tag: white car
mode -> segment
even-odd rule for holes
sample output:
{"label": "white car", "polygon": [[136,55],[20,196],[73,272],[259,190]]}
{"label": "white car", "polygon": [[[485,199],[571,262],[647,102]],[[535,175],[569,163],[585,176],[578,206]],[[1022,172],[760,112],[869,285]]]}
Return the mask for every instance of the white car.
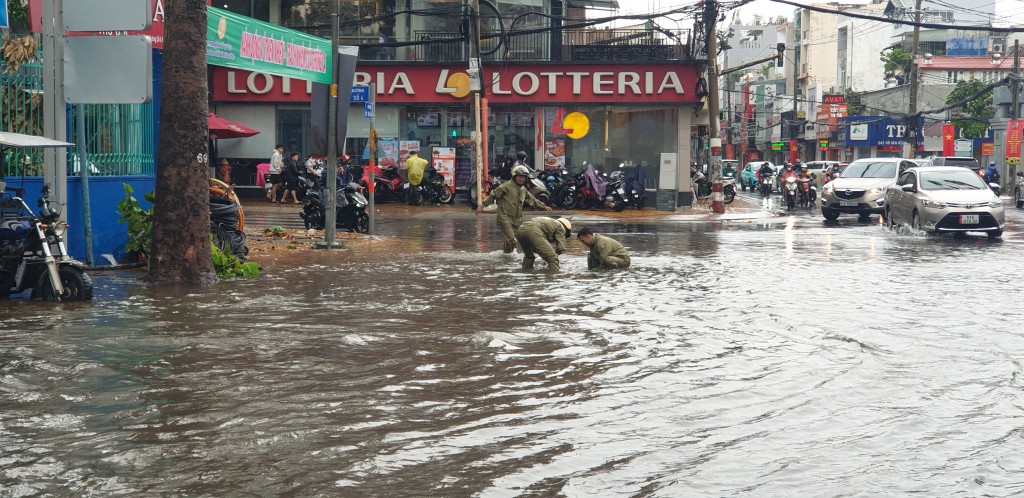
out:
{"label": "white car", "polygon": [[842,214],[856,214],[861,222],[867,222],[871,214],[884,214],[885,202],[884,194],[887,187],[895,183],[898,177],[905,171],[915,165],[910,160],[898,158],[862,158],[851,162],[838,177],[823,186],[820,205],[823,217],[829,221],[834,221]]}
{"label": "white car", "polygon": [[885,218],[887,226],[908,225],[915,229],[938,233],[945,232],[963,234],[967,232],[985,232],[990,239],[1002,236],[1005,219],[1003,203],[974,171],[957,166],[910,167],[899,176],[895,185],[888,187],[885,193]]}

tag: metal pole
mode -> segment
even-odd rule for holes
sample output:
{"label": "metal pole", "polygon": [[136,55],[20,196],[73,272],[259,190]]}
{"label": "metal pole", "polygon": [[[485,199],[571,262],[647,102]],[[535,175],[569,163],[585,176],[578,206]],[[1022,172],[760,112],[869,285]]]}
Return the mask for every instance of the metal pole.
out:
{"label": "metal pole", "polygon": [[[63,0],[43,0],[43,44],[44,136],[62,141],[67,141],[67,118],[63,81]],[[61,219],[66,221],[67,205],[66,178],[67,168],[66,153],[63,149],[45,148],[44,152],[44,184],[51,186],[52,197],[61,207]]]}
{"label": "metal pole", "polygon": [[89,165],[87,149],[85,112],[85,106],[78,103],[75,107],[77,135],[77,142],[76,147],[81,180],[82,198],[82,206],[84,222],[86,261],[89,266],[94,266],[92,232],[89,181]]}
{"label": "metal pole", "polygon": [[474,140],[473,139],[476,185],[470,188],[476,188],[478,204],[483,202],[482,182],[483,176],[482,135],[486,130],[481,129],[482,114],[481,109],[481,87],[482,69],[480,63],[480,40],[479,9],[479,0],[470,0],[471,17],[470,21],[469,56],[468,73],[470,77],[473,102]]}
{"label": "metal pole", "polygon": [[705,19],[708,24],[708,79],[709,144],[711,155],[712,207],[714,213],[725,213],[721,165],[722,167],[721,148],[721,140],[719,136],[719,91],[717,61],[717,37],[715,24],[717,19],[717,3],[713,0],[707,3],[705,14]]}
{"label": "metal pole", "polygon": [[916,154],[918,140],[916,127],[918,121],[917,116],[918,84],[918,67],[917,60],[919,47],[920,33],[921,12],[922,0],[916,0],[915,5],[915,25],[913,30],[912,43],[912,52],[910,73],[909,104],[909,108],[908,112],[909,118],[913,120],[907,123],[907,130],[909,141],[910,150],[904,157],[914,158]]}
{"label": "metal pole", "polygon": [[338,91],[338,48],[340,0],[335,0],[335,7],[332,13],[332,69],[328,115],[328,133],[327,170],[326,185],[324,190],[325,210],[325,244],[328,249],[335,245],[336,237],[337,174],[336,170],[337,162],[337,147]]}
{"label": "metal pole", "polygon": [[1020,72],[1019,40],[1014,40],[1014,55],[1013,78],[1011,87],[1012,99],[1011,114],[1011,119],[1018,119],[1019,113],[1019,101],[1020,83],[1016,78]]}
{"label": "metal pole", "polygon": [[[368,234],[372,236],[375,231],[375,180],[376,154],[376,148],[371,147],[371,161],[369,171],[367,187],[369,191],[368,207],[369,211],[368,215],[369,219],[369,223]],[[375,102],[376,86],[374,82],[369,85],[369,100],[372,110],[370,124],[370,131],[375,130],[375,114],[376,116]],[[373,134],[371,132],[371,139]]]}

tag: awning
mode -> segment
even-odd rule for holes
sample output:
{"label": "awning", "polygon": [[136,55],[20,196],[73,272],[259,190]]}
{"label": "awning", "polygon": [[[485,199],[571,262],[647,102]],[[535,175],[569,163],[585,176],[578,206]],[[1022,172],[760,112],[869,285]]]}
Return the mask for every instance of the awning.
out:
{"label": "awning", "polygon": [[47,148],[74,147],[72,143],[60,141],[38,136],[6,132],[0,132],[0,147],[17,149],[22,148]]}
{"label": "awning", "polygon": [[260,133],[259,131],[221,117],[211,112],[208,115],[208,124],[209,136],[211,140],[247,137]]}

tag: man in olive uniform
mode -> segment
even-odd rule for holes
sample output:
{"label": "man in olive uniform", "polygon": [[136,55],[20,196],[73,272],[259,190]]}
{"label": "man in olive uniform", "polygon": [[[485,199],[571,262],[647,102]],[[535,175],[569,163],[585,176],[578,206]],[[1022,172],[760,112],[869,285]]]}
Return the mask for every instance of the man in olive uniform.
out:
{"label": "man in olive uniform", "polygon": [[608,237],[594,234],[588,227],[583,227],[578,232],[577,237],[579,241],[590,249],[588,257],[588,269],[624,269],[630,267],[630,259],[624,247],[617,241]]}
{"label": "man in olive uniform", "polygon": [[497,224],[504,237],[503,251],[510,254],[516,247],[516,231],[522,222],[522,214],[524,202],[535,208],[542,208],[549,212],[553,210],[538,200],[524,187],[530,171],[524,166],[514,166],[512,180],[504,183],[489,192],[488,196],[477,208],[477,215],[482,213],[484,206],[497,203]]}
{"label": "man in olive uniform", "polygon": [[571,224],[569,220],[565,218],[554,219],[547,217],[537,217],[523,223],[516,233],[516,237],[524,254],[522,268],[528,270],[533,268],[536,257],[535,253],[540,255],[543,260],[548,263],[548,271],[557,272],[560,268],[558,257],[565,249],[565,240],[570,236]]}

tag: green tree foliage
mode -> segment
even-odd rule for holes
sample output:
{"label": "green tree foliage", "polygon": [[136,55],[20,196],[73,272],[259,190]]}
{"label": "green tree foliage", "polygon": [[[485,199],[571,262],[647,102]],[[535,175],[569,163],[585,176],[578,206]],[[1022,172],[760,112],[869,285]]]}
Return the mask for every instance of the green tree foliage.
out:
{"label": "green tree foliage", "polygon": [[910,66],[912,59],[912,55],[903,49],[897,47],[886,51],[881,51],[881,56],[886,60],[884,68],[886,78],[900,76],[905,80],[910,71]]}
{"label": "green tree foliage", "polygon": [[[989,126],[989,121],[994,115],[992,92],[990,90],[983,93],[978,97],[965,103],[960,107],[952,110],[952,122],[960,130],[965,138],[983,138]],[[981,91],[987,84],[980,80],[960,80],[946,99],[946,105],[966,100]]]}

